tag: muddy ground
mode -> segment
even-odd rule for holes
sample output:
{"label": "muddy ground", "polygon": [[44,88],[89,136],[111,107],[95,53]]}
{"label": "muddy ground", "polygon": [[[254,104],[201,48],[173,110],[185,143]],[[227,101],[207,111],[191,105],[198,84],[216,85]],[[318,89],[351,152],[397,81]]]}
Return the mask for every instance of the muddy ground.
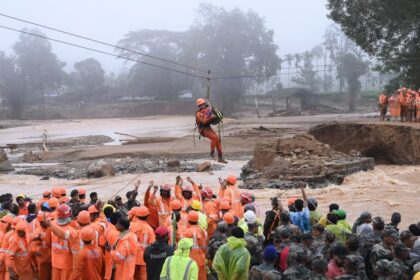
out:
{"label": "muddy ground", "polygon": [[[180,173],[185,177],[189,175],[201,183],[212,186],[217,190],[217,178],[233,174],[239,176],[242,168],[252,156],[255,144],[262,139],[275,137],[286,138],[304,132],[308,132],[311,127],[333,121],[344,122],[371,123],[379,124],[373,114],[344,114],[292,117],[257,118],[246,112],[238,119],[226,119],[223,132],[223,146],[226,158],[230,161],[227,165],[221,165],[212,161],[212,168],[210,172],[199,173],[194,170],[199,163],[209,160],[209,142],[205,139],[199,140],[196,134],[193,138],[193,121],[191,117],[156,117],[120,119],[99,119],[21,122],[0,121],[0,125],[9,128],[0,130],[0,146],[13,143],[18,144],[18,148],[8,155],[16,170],[12,173],[0,175],[0,192],[24,193],[35,195],[53,186],[62,185],[69,187],[83,185],[88,189],[99,191],[101,197],[106,200],[118,192],[122,194],[131,188],[125,185],[138,176],[143,180],[143,187],[153,178],[158,184],[173,182],[175,177]],[[357,173],[347,177],[341,186],[331,185],[322,189],[309,190],[309,194],[319,199],[321,211],[325,212],[329,203],[337,202],[349,211],[350,220],[354,220],[361,211],[368,210],[388,218],[394,210],[403,213],[403,225],[418,221],[418,215],[413,211],[418,193],[420,166],[416,165],[408,166],[380,165],[371,171]],[[117,172],[115,177],[98,179],[86,178],[87,165],[98,159],[104,159],[113,164]],[[22,163],[22,155],[29,150],[41,150],[41,135],[45,128],[50,138],[47,144],[49,152],[45,154],[42,161],[31,163]],[[253,190],[261,207],[260,215],[269,208],[269,198],[280,191],[271,189]],[[140,137],[135,144],[120,145],[122,139],[135,139],[113,133],[120,132]],[[289,190],[284,192],[284,198],[297,194],[297,190]],[[168,161],[179,160],[179,166],[168,166]],[[408,124],[419,129],[420,124]]]}

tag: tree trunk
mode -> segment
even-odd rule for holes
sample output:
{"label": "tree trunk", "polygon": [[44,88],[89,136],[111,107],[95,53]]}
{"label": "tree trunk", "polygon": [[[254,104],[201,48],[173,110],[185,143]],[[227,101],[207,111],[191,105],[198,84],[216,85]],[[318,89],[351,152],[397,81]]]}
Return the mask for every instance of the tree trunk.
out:
{"label": "tree trunk", "polygon": [[356,92],[354,92],[350,91],[349,94],[349,112],[354,112],[356,108],[355,100],[356,98]]}

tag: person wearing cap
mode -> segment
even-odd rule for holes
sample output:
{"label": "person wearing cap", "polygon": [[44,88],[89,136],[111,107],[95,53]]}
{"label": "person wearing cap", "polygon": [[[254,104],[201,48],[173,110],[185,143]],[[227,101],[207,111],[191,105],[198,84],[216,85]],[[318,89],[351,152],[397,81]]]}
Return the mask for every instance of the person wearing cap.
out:
{"label": "person wearing cap", "polygon": [[86,204],[86,189],[84,188],[80,188],[76,190],[78,190],[79,200],[79,202],[82,204]]}
{"label": "person wearing cap", "polygon": [[[158,186],[155,186],[153,180],[151,180],[146,190],[144,197],[144,205],[148,208],[150,213],[149,214],[147,220],[147,222],[152,228],[154,231],[159,225],[159,219],[157,203],[157,199],[156,194],[158,190]],[[151,189],[153,186],[153,193],[151,193]]]}
{"label": "person wearing cap", "polygon": [[104,262],[104,258],[103,251],[99,247],[94,244],[94,240],[96,235],[96,230],[89,226],[84,228],[80,232],[80,238],[83,243],[83,248],[76,257],[73,268],[73,272],[71,278],[73,280],[103,280]]}
{"label": "person wearing cap", "polygon": [[60,204],[58,199],[56,197],[52,197],[48,202],[48,207],[50,211],[50,217],[53,221],[54,220],[57,218],[57,212],[56,210]]}
{"label": "person wearing cap", "polygon": [[0,221],[2,230],[0,232],[0,240],[1,244],[0,255],[0,279],[9,279],[9,274],[7,270],[6,269],[5,258],[4,254],[8,248],[9,246],[9,241],[14,233],[12,226],[14,226],[14,219],[11,214],[6,214],[6,215],[2,217]]}
{"label": "person wearing cap", "polygon": [[327,216],[328,223],[325,229],[326,231],[331,232],[336,236],[336,240],[341,242],[344,245],[347,239],[351,234],[350,230],[339,225],[338,224],[338,219],[339,219],[337,215],[333,213],[328,213]]}
{"label": "person wearing cap", "polygon": [[197,211],[198,215],[199,215],[199,219],[198,223],[201,228],[206,231],[207,231],[208,226],[207,217],[204,213],[201,212],[201,205],[200,201],[196,200],[193,200],[191,204],[191,209],[195,211]]}
{"label": "person wearing cap", "polygon": [[220,217],[219,212],[219,207],[213,197],[213,190],[208,185],[201,190],[202,201],[203,205],[203,211],[207,218],[207,233],[209,238],[212,236],[217,227]]}
{"label": "person wearing cap", "polygon": [[136,258],[136,266],[135,270],[134,279],[147,279],[146,264],[144,260],[144,252],[147,247],[155,241],[155,234],[153,229],[147,222],[148,217],[150,213],[149,209],[145,206],[140,206],[134,213],[138,220],[130,224],[130,231],[136,235],[138,244],[139,244],[137,253]]}
{"label": "person wearing cap", "polygon": [[310,222],[310,226],[312,227],[319,222],[319,221],[322,217],[322,215],[318,210],[317,212],[318,203],[316,199],[314,198],[308,198],[307,201],[308,208],[309,210]]}
{"label": "person wearing cap", "polygon": [[338,209],[340,210],[334,210],[333,213],[337,215],[338,219],[337,225],[341,226],[341,227],[345,228],[350,231],[352,231],[352,227],[350,225],[346,220],[347,213],[342,209]]}
{"label": "person wearing cap", "polygon": [[235,217],[230,213],[225,213],[222,218],[222,221],[226,223],[227,227],[227,232],[225,233],[229,236],[231,236],[231,231],[235,226],[236,228],[235,221]]}
{"label": "person wearing cap", "polygon": [[176,177],[175,193],[175,197],[181,202],[182,206],[182,212],[186,212],[188,208],[191,204],[193,200],[197,200],[201,201],[201,193],[199,189],[197,184],[189,177],[187,177],[187,181],[192,185],[183,186],[184,182],[182,178],[179,176]]}
{"label": "person wearing cap", "polygon": [[36,268],[32,260],[32,256],[29,247],[30,239],[26,232],[26,228],[27,226],[25,221],[20,221],[16,226],[15,230],[15,234],[12,235],[10,239],[8,248],[5,253],[6,257],[6,266],[9,273],[11,279],[15,279],[17,275],[19,279],[26,280],[32,280],[36,274]]}
{"label": "person wearing cap", "polygon": [[373,246],[370,254],[370,258],[371,264],[375,267],[376,264],[379,260],[384,259],[393,259],[394,255],[395,247],[399,241],[399,237],[398,233],[395,229],[389,228],[388,228],[383,231],[383,235],[382,242]]}
{"label": "person wearing cap", "polygon": [[229,213],[233,215],[234,215],[234,212],[232,210],[229,202],[225,200],[222,200],[219,206],[221,214],[221,216],[222,216],[227,213]]}
{"label": "person wearing cap", "polygon": [[[334,210],[338,210],[339,209],[339,205],[336,203],[332,203],[329,205],[329,209],[328,213],[332,213]],[[324,226],[325,228],[327,225],[327,215],[324,215],[318,222],[318,224],[320,224]],[[354,232],[355,234],[355,231]]]}
{"label": "person wearing cap", "polygon": [[130,224],[128,218],[120,218],[116,226],[120,233],[119,237],[114,246],[107,244],[106,249],[110,251],[110,256],[114,262],[115,266],[114,280],[133,280],[135,271],[136,263],[136,258],[138,247],[137,236],[129,230]]}
{"label": "person wearing cap", "polygon": [[[118,230],[116,226],[118,222],[122,217],[122,213],[120,212],[113,212],[110,217],[110,221],[107,228],[104,233],[104,237],[106,242],[105,244],[105,248],[114,248],[118,239],[119,239],[120,232]],[[111,279],[113,270],[114,262],[112,258],[109,250],[105,250],[105,256],[104,254],[105,264],[105,270],[104,279],[109,280]]]}
{"label": "person wearing cap", "polygon": [[[188,225],[188,214],[184,212],[180,211],[182,210],[182,205],[180,201],[176,199],[175,199],[173,200],[172,200],[170,205],[172,210],[171,216],[167,217],[166,221],[164,226],[167,227],[170,232],[169,241],[169,243],[175,246],[175,245],[181,238],[182,233],[183,233]],[[175,236],[175,241],[174,239]]]}
{"label": "person wearing cap", "polygon": [[49,220],[45,221],[47,226],[50,227],[52,233],[51,236],[52,248],[51,252],[52,266],[52,280],[68,280],[71,276],[73,265],[73,256],[78,254],[78,251],[74,248],[79,248],[81,244],[78,244],[77,231],[71,226],[72,216],[72,212],[70,207],[66,204],[58,205],[57,212],[57,220],[50,222]]}
{"label": "person wearing cap", "polygon": [[234,213],[234,215],[241,219],[244,215],[244,211],[243,207],[241,203],[241,193],[237,187],[236,185],[237,183],[237,179],[234,175],[229,175],[226,180],[226,185],[222,186],[223,192],[223,200],[225,200],[229,202],[231,206],[231,208]]}
{"label": "person wearing cap", "polygon": [[161,271],[166,258],[172,256],[174,253],[175,248],[168,244],[169,238],[169,231],[166,227],[158,227],[155,231],[156,241],[152,244],[147,247],[144,253],[144,260],[146,264],[147,272],[147,280],[159,280]]}
{"label": "person wearing cap", "polygon": [[54,187],[53,189],[52,187],[51,194],[52,192],[52,197],[54,197],[58,199],[60,199],[61,195],[61,191],[60,187]]}
{"label": "person wearing cap", "polygon": [[19,208],[19,216],[24,216],[28,215],[27,203],[25,201],[26,196],[24,194],[20,194],[16,197],[16,201]]}
{"label": "person wearing cap", "polygon": [[254,206],[250,204],[247,204],[244,208],[245,213],[243,218],[238,221],[238,226],[242,228],[244,230],[245,234],[248,232],[248,224],[256,224],[257,230],[256,235],[263,240],[264,240],[263,229],[259,220],[256,215]]}
{"label": "person wearing cap", "polygon": [[104,233],[108,225],[107,219],[102,211],[102,201],[99,201],[94,205],[89,206],[88,211],[90,215],[91,221],[91,227],[95,229],[97,233],[97,238],[96,236],[95,243],[97,240],[97,245],[102,248],[105,246],[105,242]]}
{"label": "person wearing cap", "polygon": [[275,262],[278,256],[278,255],[277,251],[275,247],[271,245],[269,245],[264,249],[263,256],[263,263],[257,266],[253,266],[250,271],[249,274],[249,279],[252,280],[258,280],[262,279],[269,280],[281,280],[282,278],[281,272],[276,270],[275,267]]}
{"label": "person wearing cap", "polygon": [[42,197],[37,203],[37,208],[40,209],[41,209],[41,205],[46,202],[48,202],[48,201],[51,197],[51,192],[48,190],[47,190],[43,192]]}
{"label": "person wearing cap", "polygon": [[329,263],[328,266],[328,270],[326,274],[327,278],[330,279],[334,279],[344,274],[344,270],[343,269],[345,260],[348,255],[348,251],[343,245],[339,244],[332,248],[332,258]]}
{"label": "person wearing cap", "polygon": [[193,242],[191,238],[182,238],[178,243],[177,249],[175,251],[173,256],[169,256],[165,261],[163,265],[162,270],[160,274],[160,280],[179,280],[177,279],[196,280],[200,279],[198,276],[198,268],[197,264],[193,259],[189,257],[190,253],[190,249],[193,247]]}
{"label": "person wearing cap", "polygon": [[187,227],[182,235],[182,237],[192,238],[193,241],[193,245],[190,251],[190,256],[197,264],[199,271],[199,279],[207,279],[206,268],[206,261],[207,239],[207,232],[198,225],[199,219],[199,213],[193,210],[188,213],[188,219],[189,223]]}
{"label": "person wearing cap", "polygon": [[37,215],[37,220],[39,224],[36,228],[31,238],[30,246],[33,257],[34,256],[37,267],[38,275],[38,279],[50,279],[51,277],[51,230],[45,221],[49,218],[47,212],[39,211]]}
{"label": "person wearing cap", "polygon": [[245,214],[245,222],[246,232],[243,226],[241,226],[245,233],[244,238],[246,242],[246,248],[250,253],[251,257],[251,261],[250,266],[255,266],[261,264],[263,253],[263,248],[264,236],[257,236],[258,230],[258,226],[256,218],[255,213],[249,210]]}
{"label": "person wearing cap", "polygon": [[[171,212],[170,203],[172,199],[171,194],[171,188],[169,184],[165,184],[160,187],[160,196],[156,196],[158,188],[157,186],[154,186],[154,182],[153,180],[149,182],[149,185],[145,193],[144,200],[144,205],[149,208],[150,212],[148,221],[151,226],[155,229],[159,226],[163,226],[167,217],[169,217]],[[150,192],[153,186],[153,193]]]}
{"label": "person wearing cap", "polygon": [[217,251],[212,264],[213,269],[216,271],[219,280],[239,280],[248,279],[251,258],[250,254],[246,248],[245,249],[246,243],[244,239],[244,234],[243,230],[239,227],[232,228],[232,236],[227,238],[227,244],[222,245]]}
{"label": "person wearing cap", "polygon": [[60,192],[61,195],[59,199],[61,203],[67,203],[69,202],[69,198],[67,196],[67,191],[65,187],[61,187],[59,188]]}
{"label": "person wearing cap", "polygon": [[213,112],[212,108],[204,98],[199,98],[196,100],[196,104],[198,107],[196,114],[196,126],[201,136],[207,138],[211,141],[210,150],[210,155],[213,159],[215,150],[217,148],[218,158],[218,162],[223,163],[228,163],[223,157],[222,151],[222,147],[220,139],[216,132],[212,129],[211,125],[213,121],[216,117]]}
{"label": "person wearing cap", "polygon": [[290,218],[292,223],[296,225],[300,228],[301,232],[308,232],[311,230],[310,223],[310,218],[305,189],[306,184],[301,182],[299,185],[301,189],[302,193],[302,199],[297,199],[294,203],[294,207],[295,205],[296,212],[290,212]]}

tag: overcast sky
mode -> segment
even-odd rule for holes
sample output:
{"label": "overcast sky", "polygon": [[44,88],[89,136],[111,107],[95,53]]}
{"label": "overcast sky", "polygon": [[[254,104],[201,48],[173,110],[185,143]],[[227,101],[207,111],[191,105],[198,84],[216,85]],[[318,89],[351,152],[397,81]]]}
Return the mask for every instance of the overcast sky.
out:
{"label": "overcast sky", "polygon": [[[327,18],[326,0],[214,0],[210,1],[188,0],[148,0],[58,0],[1,0],[0,13],[9,15],[61,29],[114,44],[128,32],[141,29],[164,29],[178,31],[186,30],[192,23],[196,15],[196,11],[200,2],[207,2],[230,9],[237,7],[245,11],[252,9],[265,19],[267,27],[274,30],[274,38],[280,49],[278,53],[282,56],[288,53],[302,52],[321,42],[325,28],[333,22]],[[61,60],[65,61],[69,66],[65,69],[71,69],[74,62],[93,57],[101,62],[106,71],[120,72],[121,60],[104,55],[53,43],[53,50]],[[11,54],[11,47],[17,39],[20,34],[0,28],[0,49]],[[47,36],[101,49],[112,52],[112,48],[92,44],[75,38],[67,37],[51,31],[43,30]],[[0,16],[0,25],[21,29],[30,25],[4,18]]]}

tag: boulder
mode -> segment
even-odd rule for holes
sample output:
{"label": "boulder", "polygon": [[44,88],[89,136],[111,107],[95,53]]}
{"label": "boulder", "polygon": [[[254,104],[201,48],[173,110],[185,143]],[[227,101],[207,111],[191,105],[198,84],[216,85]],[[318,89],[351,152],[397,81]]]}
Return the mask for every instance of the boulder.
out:
{"label": "boulder", "polygon": [[6,172],[14,170],[9,161],[7,155],[3,149],[0,149],[0,172]]}
{"label": "boulder", "polygon": [[87,170],[89,176],[97,177],[110,176],[114,176],[115,174],[115,170],[113,166],[109,163],[103,160],[93,162],[91,165],[90,164]]}
{"label": "boulder", "polygon": [[180,167],[181,165],[180,161],[178,160],[171,160],[167,162],[167,167],[169,168],[173,168]]}
{"label": "boulder", "polygon": [[203,172],[210,171],[211,169],[211,165],[209,161],[207,161],[200,163],[197,167],[197,169],[196,167],[197,172]]}

